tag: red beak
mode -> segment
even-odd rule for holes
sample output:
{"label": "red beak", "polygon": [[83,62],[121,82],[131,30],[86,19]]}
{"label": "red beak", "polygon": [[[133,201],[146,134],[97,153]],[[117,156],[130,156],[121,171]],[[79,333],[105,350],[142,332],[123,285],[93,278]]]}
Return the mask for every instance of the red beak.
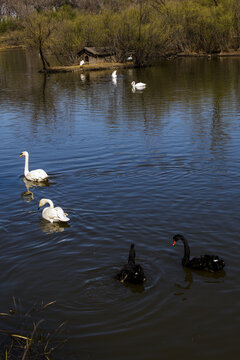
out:
{"label": "red beak", "polygon": [[176,242],[174,239],[173,244],[174,247],[176,243]]}

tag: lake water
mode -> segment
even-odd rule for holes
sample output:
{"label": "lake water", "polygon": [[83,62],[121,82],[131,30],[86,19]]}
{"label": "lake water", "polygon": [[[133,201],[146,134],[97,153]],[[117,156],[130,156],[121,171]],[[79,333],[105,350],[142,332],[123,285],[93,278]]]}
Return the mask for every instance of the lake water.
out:
{"label": "lake water", "polygon": [[[52,332],[61,322],[67,321],[61,338],[69,339],[56,354],[57,359],[127,360],[224,359],[237,359],[239,355],[239,324],[240,316],[239,299],[240,159],[240,58],[208,59],[179,59],[164,61],[154,68],[118,70],[117,84],[112,82],[111,71],[44,75],[38,72],[40,65],[38,56],[20,50],[0,51],[0,182],[1,196],[0,219],[0,312],[7,312],[14,297],[22,303],[23,311],[27,311],[35,304],[57,301],[44,316],[43,328]],[[224,257],[226,270],[218,275],[188,271],[182,267],[183,245],[172,246],[172,236],[177,233],[183,233],[189,241],[192,256],[211,253]],[[144,269],[147,280],[143,287],[126,286],[113,279],[116,272],[127,260],[129,248],[132,241],[136,248],[136,260]],[[38,208],[40,198],[49,198],[68,213],[71,220],[68,226],[45,223]],[[25,150],[30,153],[30,169],[42,168],[50,174],[50,186],[37,187],[23,181],[24,159],[18,155]],[[132,92],[130,84],[133,80],[147,82],[146,90]],[[0,329],[8,326],[4,317]],[[40,313],[35,320],[43,318]]]}

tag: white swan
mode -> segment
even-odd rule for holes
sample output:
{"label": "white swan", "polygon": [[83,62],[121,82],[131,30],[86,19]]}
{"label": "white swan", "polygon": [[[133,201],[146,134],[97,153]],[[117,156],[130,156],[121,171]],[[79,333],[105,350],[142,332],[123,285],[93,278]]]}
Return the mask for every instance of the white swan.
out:
{"label": "white swan", "polygon": [[80,66],[83,66],[85,62],[86,61],[82,60],[80,62]]}
{"label": "white swan", "polygon": [[48,175],[44,170],[40,169],[29,171],[29,154],[27,151],[23,151],[19,156],[20,157],[25,156],[25,162],[24,175],[27,180],[41,182],[41,181],[45,181],[48,179]]}
{"label": "white swan", "polygon": [[133,89],[144,89],[146,86],[146,84],[141,82],[135,83],[135,81],[132,81],[131,84]]}
{"label": "white swan", "polygon": [[55,222],[66,222],[70,220],[67,216],[69,214],[65,213],[61,207],[54,207],[54,206],[53,202],[49,199],[44,199],[44,198],[40,200],[38,209],[39,209],[43,206],[48,203],[50,206],[43,209],[42,213],[42,217],[46,220],[52,223]]}
{"label": "white swan", "polygon": [[112,74],[112,78],[116,79],[117,77],[117,70],[114,70]]}

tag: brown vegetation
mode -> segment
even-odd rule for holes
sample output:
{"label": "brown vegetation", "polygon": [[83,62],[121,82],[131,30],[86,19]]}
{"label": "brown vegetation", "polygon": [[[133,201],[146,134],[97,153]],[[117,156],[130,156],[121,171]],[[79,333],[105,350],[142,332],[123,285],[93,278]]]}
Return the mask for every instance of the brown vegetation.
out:
{"label": "brown vegetation", "polygon": [[54,54],[60,65],[72,65],[78,63],[77,54],[84,46],[111,46],[116,54],[117,61],[125,62],[127,56],[131,53],[135,64],[139,66],[154,62],[161,56],[167,56],[180,53],[202,53],[209,54],[238,50],[240,43],[240,2],[236,0],[142,0],[65,0],[0,0],[0,34],[12,34],[11,38],[16,43],[23,43],[30,47],[38,49],[42,60],[43,69],[49,68],[48,54]]}
{"label": "brown vegetation", "polygon": [[112,70],[120,68],[131,68],[135,66],[133,63],[111,63],[106,63],[86,64],[84,64],[84,66],[77,65],[63,66],[53,66],[39,72],[58,73],[70,72],[83,71],[81,72],[88,71],[111,70]]}
{"label": "brown vegetation", "polygon": [[64,323],[61,323],[52,333],[43,329],[44,320],[42,317],[39,321],[39,314],[46,310],[49,306],[54,304],[55,301],[35,307],[25,313],[22,309],[22,304],[13,297],[13,306],[5,313],[0,313],[1,322],[0,335],[0,359],[9,360],[19,359],[20,360],[48,360],[51,358],[53,353],[58,346],[63,344],[64,341],[57,342],[56,338],[60,335],[64,327]]}

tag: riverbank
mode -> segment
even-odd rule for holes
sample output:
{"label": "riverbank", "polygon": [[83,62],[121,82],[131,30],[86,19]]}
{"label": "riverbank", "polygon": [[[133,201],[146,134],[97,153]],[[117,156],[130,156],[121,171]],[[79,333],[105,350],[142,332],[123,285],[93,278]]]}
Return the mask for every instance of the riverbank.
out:
{"label": "riverbank", "polygon": [[[83,66],[78,65],[62,66],[58,66],[50,67],[44,70],[38,71],[41,73],[64,73],[68,72],[87,71],[111,70],[122,68],[133,68],[138,66],[133,63],[134,62],[124,63],[111,62],[111,63],[84,64]],[[204,53],[183,52],[166,57],[164,56],[161,58],[167,58],[194,57],[205,57],[209,58],[216,57],[227,57],[240,56],[240,49],[236,50],[231,50],[227,52],[222,52],[210,54]],[[147,64],[150,65],[152,64]]]}
{"label": "riverbank", "polygon": [[40,70],[39,72],[44,73],[63,73],[67,72],[88,71],[109,70],[110,70],[122,68],[132,68],[137,66],[135,64],[131,62],[127,63],[119,63],[113,62],[111,63],[103,63],[89,64],[85,64],[82,66],[78,65],[66,66],[58,66],[50,67],[44,70]]}
{"label": "riverbank", "polygon": [[221,51],[213,53],[205,53],[201,52],[197,53],[195,52],[182,52],[175,55],[175,57],[225,57],[240,56],[240,49],[234,50],[235,49],[231,49],[228,51]]}
{"label": "riverbank", "polygon": [[0,42],[0,51],[2,51],[14,49],[24,49],[27,48],[23,45],[15,45],[1,44]]}

